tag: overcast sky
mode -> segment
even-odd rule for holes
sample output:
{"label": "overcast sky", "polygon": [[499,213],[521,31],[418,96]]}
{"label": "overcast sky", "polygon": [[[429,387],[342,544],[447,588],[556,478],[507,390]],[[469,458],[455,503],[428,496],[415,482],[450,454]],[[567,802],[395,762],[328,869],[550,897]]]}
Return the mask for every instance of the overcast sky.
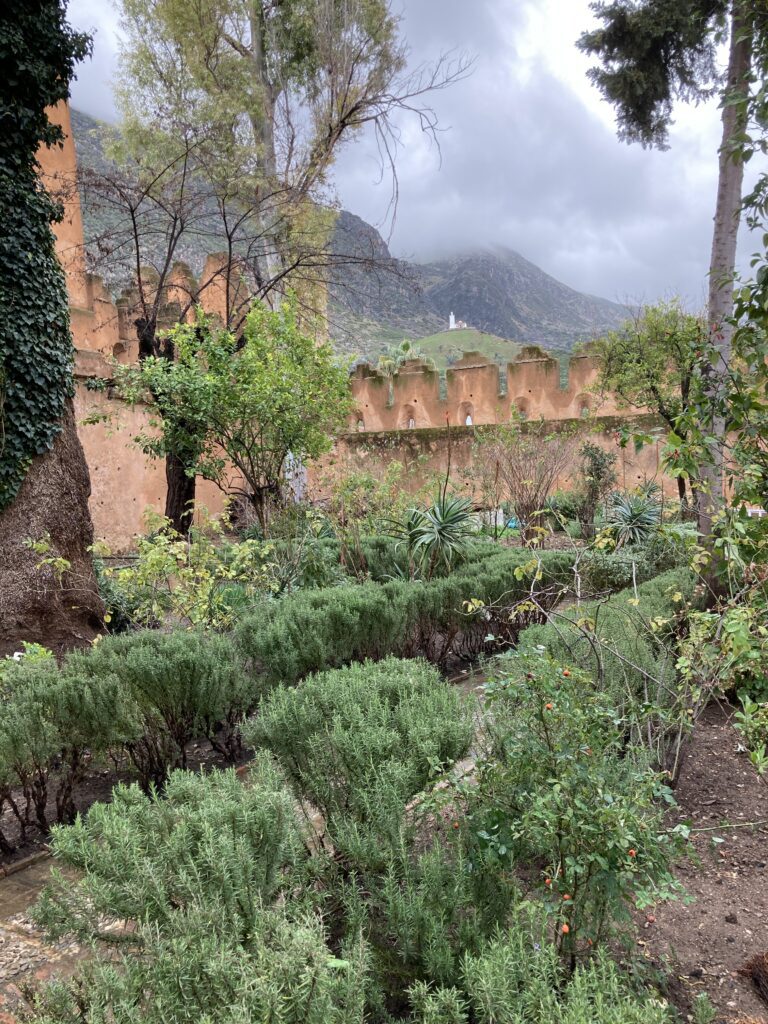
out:
{"label": "overcast sky", "polygon": [[[336,169],[336,188],[341,205],[382,229],[395,255],[422,260],[497,243],[514,249],[568,285],[618,301],[647,301],[679,293],[692,307],[704,304],[716,183],[719,112],[716,103],[678,109],[669,152],[659,153],[617,141],[613,113],[585,77],[590,63],[574,46],[579,34],[593,23],[588,0],[393,0],[403,14],[402,29],[415,66],[449,50],[465,51],[476,59],[473,75],[433,97],[440,124],[440,154],[414,121],[404,120],[398,162],[400,198],[394,227],[387,215],[391,187],[380,180],[378,160],[371,139],[364,138],[344,149]],[[114,118],[110,81],[116,58],[117,20],[109,0],[70,0],[71,24],[94,32],[94,58],[79,68],[72,96],[72,106],[105,120]],[[743,231],[740,245],[744,256],[755,248]]]}

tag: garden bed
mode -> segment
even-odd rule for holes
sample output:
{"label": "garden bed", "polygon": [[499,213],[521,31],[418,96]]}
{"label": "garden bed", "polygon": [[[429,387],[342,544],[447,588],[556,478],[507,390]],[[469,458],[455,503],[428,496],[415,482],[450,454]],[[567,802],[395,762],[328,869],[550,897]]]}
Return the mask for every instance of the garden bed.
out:
{"label": "garden bed", "polygon": [[[748,1018],[763,1022],[768,1021],[768,1009],[749,982],[735,973],[753,956],[768,950],[768,783],[752,767],[744,753],[738,751],[740,738],[730,723],[733,709],[712,703],[701,718],[685,752],[675,793],[679,806],[676,819],[690,822],[693,828],[710,830],[694,833],[693,842],[700,862],[686,861],[675,872],[694,902],[675,901],[656,908],[655,921],[642,929],[639,946],[650,961],[669,968],[670,996],[685,1016],[698,993],[706,992],[725,1021],[734,1022]],[[749,822],[762,823],[750,828]]]}

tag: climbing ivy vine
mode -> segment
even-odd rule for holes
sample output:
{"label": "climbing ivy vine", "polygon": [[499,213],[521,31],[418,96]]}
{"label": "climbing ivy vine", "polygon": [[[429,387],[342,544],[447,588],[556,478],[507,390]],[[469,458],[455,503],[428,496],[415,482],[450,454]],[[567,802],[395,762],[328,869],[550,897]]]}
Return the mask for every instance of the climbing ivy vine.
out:
{"label": "climbing ivy vine", "polygon": [[74,32],[66,22],[66,3],[61,0],[26,0],[23,4],[0,5],[0,184],[0,426],[0,510],[13,500],[34,457],[50,449],[57,435],[65,402],[71,396],[73,355],[65,277],[56,257],[51,223],[61,219],[62,209],[45,191],[38,177],[37,148],[60,144],[63,137],[60,127],[49,122],[45,109],[67,98],[75,64],[89,52],[90,40],[86,35]]}

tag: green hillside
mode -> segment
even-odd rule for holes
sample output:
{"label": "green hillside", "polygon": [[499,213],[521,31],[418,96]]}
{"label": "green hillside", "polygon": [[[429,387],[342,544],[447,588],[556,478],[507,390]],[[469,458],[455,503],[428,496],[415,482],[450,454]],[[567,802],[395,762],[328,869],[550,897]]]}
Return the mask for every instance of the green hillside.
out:
{"label": "green hillside", "polygon": [[432,358],[439,369],[444,369],[460,358],[464,352],[479,352],[491,362],[504,363],[513,359],[522,347],[519,343],[471,328],[440,332],[417,340],[415,344],[424,355]]}

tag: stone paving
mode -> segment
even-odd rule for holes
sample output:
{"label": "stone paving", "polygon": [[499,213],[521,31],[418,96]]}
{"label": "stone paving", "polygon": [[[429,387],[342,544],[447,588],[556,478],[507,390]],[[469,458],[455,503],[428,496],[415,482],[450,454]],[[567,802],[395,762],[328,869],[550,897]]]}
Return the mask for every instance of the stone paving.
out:
{"label": "stone paving", "polygon": [[25,985],[70,973],[82,956],[81,948],[72,941],[49,942],[28,918],[28,909],[35,901],[48,880],[52,863],[50,859],[45,859],[0,880],[0,1024],[15,1024],[14,1010],[23,1001],[22,990]]}

